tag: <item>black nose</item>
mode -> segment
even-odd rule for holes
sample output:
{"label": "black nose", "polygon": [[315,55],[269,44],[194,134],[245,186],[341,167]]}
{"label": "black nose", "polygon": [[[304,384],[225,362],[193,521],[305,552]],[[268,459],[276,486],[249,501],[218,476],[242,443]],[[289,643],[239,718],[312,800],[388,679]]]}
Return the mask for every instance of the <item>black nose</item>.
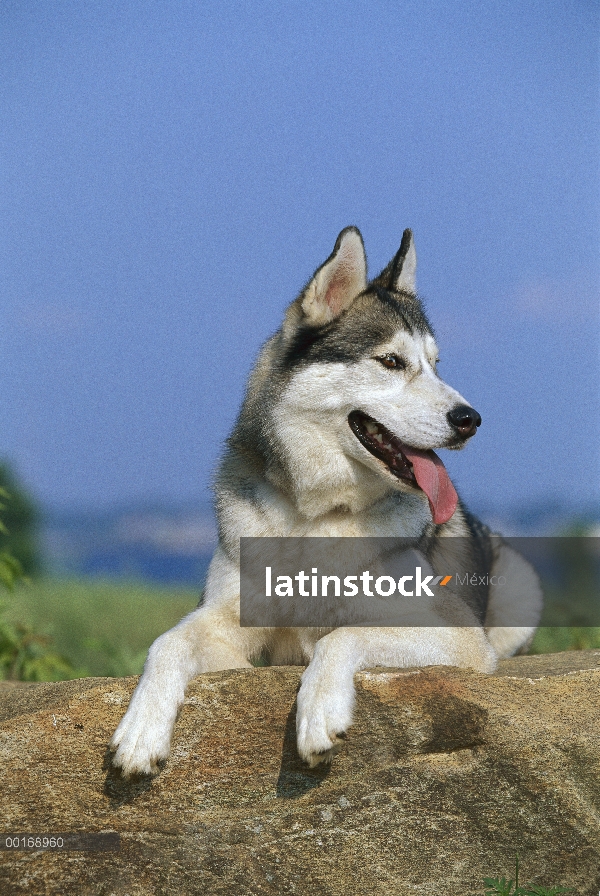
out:
{"label": "black nose", "polygon": [[458,405],[446,414],[449,422],[458,432],[461,436],[466,438],[475,434],[476,428],[480,426],[481,422],[481,417],[479,413],[469,406],[463,405]]}

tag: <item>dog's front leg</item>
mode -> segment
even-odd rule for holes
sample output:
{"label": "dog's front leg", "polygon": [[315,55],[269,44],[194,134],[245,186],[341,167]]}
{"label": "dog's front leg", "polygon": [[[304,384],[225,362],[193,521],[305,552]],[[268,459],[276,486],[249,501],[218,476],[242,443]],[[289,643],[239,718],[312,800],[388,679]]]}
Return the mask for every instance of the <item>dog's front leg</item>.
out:
{"label": "dog's front leg", "polygon": [[356,633],[361,630],[337,629],[317,641],[312,659],[302,676],[302,682],[297,698],[297,714],[296,721],[298,753],[312,767],[322,762],[329,762],[341,747],[347,728],[351,725],[355,698],[354,675],[361,665],[362,653]]}
{"label": "dog's front leg", "polygon": [[150,648],[142,676],[130,702],[127,712],[113,735],[109,746],[115,752],[113,763],[126,777],[135,774],[155,774],[158,770],[158,763],[169,756],[172,733],[178,711],[184,700],[186,686],[192,678],[204,672],[249,666],[247,645],[243,641],[243,630],[234,624],[229,625],[222,614],[209,607],[201,607],[155,641]]}
{"label": "dog's front leg", "polygon": [[475,626],[458,629],[441,625],[424,628],[339,628],[326,635],[317,642],[311,662],[303,674],[301,687],[297,699],[297,742],[299,755],[312,767],[322,762],[328,762],[341,747],[344,735],[351,723],[355,698],[354,675],[357,671],[376,666],[393,667],[424,666],[441,664],[473,669],[483,672],[492,672],[498,660],[482,629]]}

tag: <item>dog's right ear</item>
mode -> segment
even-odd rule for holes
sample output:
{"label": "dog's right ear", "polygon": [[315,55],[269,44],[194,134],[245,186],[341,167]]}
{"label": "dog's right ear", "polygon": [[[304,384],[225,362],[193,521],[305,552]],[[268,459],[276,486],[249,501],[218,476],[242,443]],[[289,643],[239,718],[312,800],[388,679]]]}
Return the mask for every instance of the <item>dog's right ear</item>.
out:
{"label": "dog's right ear", "polygon": [[323,325],[332,320],[348,307],[357,295],[366,288],[367,268],[366,257],[362,237],[357,227],[347,227],[338,236],[332,254],[316,272],[301,297],[301,307],[305,322],[315,326]]}

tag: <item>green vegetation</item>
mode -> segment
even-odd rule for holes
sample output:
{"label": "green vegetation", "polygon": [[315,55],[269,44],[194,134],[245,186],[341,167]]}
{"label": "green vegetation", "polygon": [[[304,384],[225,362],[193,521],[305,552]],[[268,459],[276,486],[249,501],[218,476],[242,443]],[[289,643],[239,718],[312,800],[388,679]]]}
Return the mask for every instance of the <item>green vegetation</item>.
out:
{"label": "green vegetation", "polygon": [[140,584],[90,580],[59,580],[44,579],[17,586],[4,600],[6,621],[13,629],[24,628],[31,634],[31,625],[43,638],[50,639],[60,655],[68,660],[70,670],[68,674],[56,674],[56,668],[47,680],[93,676],[119,677],[141,673],[148,648],[154,639],[175,624],[198,604],[198,594],[190,590],[162,589]]}
{"label": "green vegetation", "polygon": [[589,621],[598,621],[598,579],[596,549],[597,540],[584,537],[585,531],[574,523],[567,532],[568,537],[555,538],[554,545],[556,556],[564,573],[564,580],[559,588],[556,584],[544,583],[545,606],[542,621],[546,624],[539,628],[530,649],[530,653],[545,653],[596,648],[600,648],[600,627],[589,626]]}
{"label": "green vegetation", "polygon": [[38,511],[8,464],[0,462],[0,586],[4,592],[0,607],[0,679],[32,681],[48,681],[90,676],[109,676],[120,677],[141,673],[149,645],[162,633],[171,627],[198,605],[198,594],[190,590],[157,588],[136,583],[108,582],[93,580],[59,580],[39,578],[41,566],[37,537]]}
{"label": "green vegetation", "polygon": [[[0,518],[0,545],[2,545],[0,552],[0,583],[7,589],[12,590],[15,584],[18,580],[23,578],[23,570],[21,562],[11,554],[7,547],[6,543],[9,537],[9,531],[5,523]],[[5,515],[7,504],[10,500],[10,495],[5,488],[0,486],[0,511]]]}
{"label": "green vegetation", "polygon": [[[70,662],[50,649],[50,638],[35,633],[33,629],[19,622],[12,624],[0,616],[0,678],[29,681],[59,680],[70,677],[73,670]],[[0,486],[0,511],[4,519],[12,520],[18,526],[21,519],[21,539],[11,540],[11,533],[4,521],[0,519],[0,536],[2,543],[0,554],[0,582],[9,592],[13,592],[17,583],[29,581],[24,577],[24,568],[30,571],[36,568],[34,542],[28,527],[33,521],[33,512],[23,497],[15,499],[4,487]],[[0,475],[6,480],[6,467],[0,467]],[[19,554],[19,559],[13,555],[12,550]],[[0,603],[0,614],[4,609],[4,605]]]}
{"label": "green vegetation", "polygon": [[540,654],[561,652],[567,650],[600,649],[600,627],[573,627],[569,628],[563,627],[541,627],[537,631],[529,651],[532,654]]}
{"label": "green vegetation", "polygon": [[[37,536],[39,514],[35,504],[18,480],[8,463],[2,462],[0,466],[0,507],[2,524],[0,528],[0,556],[9,556],[18,562],[20,570],[27,576],[34,576],[40,574],[41,564]],[[7,584],[3,576],[2,581]]]}
{"label": "green vegetation", "polygon": [[517,854],[515,864],[515,880],[508,880],[504,877],[500,878],[485,878],[484,883],[486,890],[485,896],[557,896],[564,893],[571,892],[573,888],[565,888],[561,886],[556,886],[549,888],[542,886],[525,886],[523,887],[519,885],[519,858]]}
{"label": "green vegetation", "polygon": [[[19,623],[13,625],[0,617],[0,679],[27,681],[47,681],[62,680],[75,677],[76,673],[69,661],[51,649],[52,639],[46,636],[38,634],[30,627]],[[0,605],[0,612],[4,606]]]}

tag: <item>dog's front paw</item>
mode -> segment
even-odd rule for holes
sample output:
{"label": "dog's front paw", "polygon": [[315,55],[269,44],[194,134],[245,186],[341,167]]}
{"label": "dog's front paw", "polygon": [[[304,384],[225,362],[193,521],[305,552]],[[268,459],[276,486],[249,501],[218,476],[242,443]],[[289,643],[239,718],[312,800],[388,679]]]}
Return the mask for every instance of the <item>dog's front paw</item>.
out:
{"label": "dog's front paw", "polygon": [[338,682],[330,690],[324,682],[317,682],[316,676],[309,674],[310,666],[303,676],[303,682],[297,697],[297,746],[300,757],[312,767],[324,762],[329,763],[342,747],[347,729],[351,724],[354,699],[354,689],[352,680],[344,687]]}
{"label": "dog's front paw", "polygon": [[109,745],[114,754],[112,762],[115,767],[120,769],[124,777],[139,774],[152,775],[159,772],[159,762],[167,759],[169,755],[173,728],[177,713],[178,706],[166,702],[164,698],[160,699],[148,688],[135,692],[125,715],[115,732]]}

